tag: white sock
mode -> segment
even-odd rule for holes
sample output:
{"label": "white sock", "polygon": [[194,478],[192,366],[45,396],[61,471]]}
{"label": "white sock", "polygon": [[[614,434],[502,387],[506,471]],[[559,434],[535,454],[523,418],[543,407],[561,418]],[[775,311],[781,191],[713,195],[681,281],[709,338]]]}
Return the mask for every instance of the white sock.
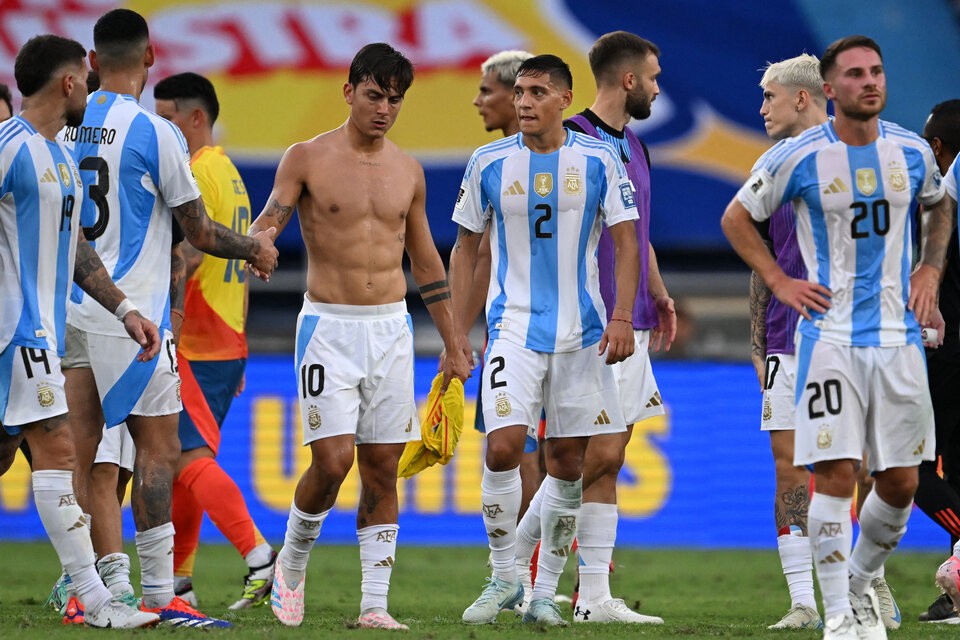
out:
{"label": "white sock", "polygon": [[808,537],[803,535],[802,530],[794,524],[789,534],[780,535],[777,540],[780,559],[783,572],[787,582],[791,600],[791,606],[803,605],[813,609],[817,608],[814,592],[811,543]]}
{"label": "white sock", "polygon": [[395,557],[398,528],[398,524],[380,524],[357,530],[357,536],[359,543],[362,578],[361,583],[361,614],[373,609],[386,610],[391,575]]}
{"label": "white sock", "polygon": [[310,552],[320,533],[322,525],[331,510],[316,514],[308,514],[299,510],[296,505],[292,504],[287,524],[283,548],[281,556],[283,577],[287,585],[292,589],[297,586],[305,574]]}
{"label": "white sock", "polygon": [[244,558],[249,568],[253,569],[262,567],[270,563],[273,554],[273,550],[270,544],[265,542],[251,550]]}
{"label": "white sock", "polygon": [[851,498],[838,498],[815,492],[811,498],[808,515],[808,528],[813,560],[817,569],[817,576],[824,607],[824,621],[839,615],[851,616],[852,610],[848,596],[849,586],[848,568],[852,542],[852,527],[850,515]]}
{"label": "white sock", "polygon": [[[518,524],[516,535],[515,553],[518,576],[527,590],[531,570],[530,562],[537,545],[540,541],[541,529],[541,519],[540,512],[542,507],[543,485],[541,485],[532,497],[527,510]],[[529,597],[532,586],[526,593]]]}
{"label": "white sock", "polygon": [[122,595],[128,593],[132,594],[134,590],[130,580],[130,560],[128,555],[124,553],[109,554],[98,560],[96,564],[98,573],[106,586],[114,595]]}
{"label": "white sock", "polygon": [[41,521],[65,571],[70,578],[81,604],[90,611],[96,611],[113,597],[103,584],[95,569],[95,556],[90,536],[89,526],[80,507],[76,503],[73,487],[73,472],[65,470],[38,470],[31,475],[35,502]]}
{"label": "white sock", "polygon": [[135,537],[136,546],[141,568],[141,585],[144,605],[149,608],[165,607],[174,599],[173,547],[174,527],[171,521],[142,532],[136,532]]}
{"label": "white sock", "polygon": [[577,531],[580,582],[579,597],[584,603],[602,603],[612,598],[609,583],[609,568],[616,539],[618,519],[617,504],[611,504],[591,502],[582,504]]}
{"label": "white sock", "polygon": [[582,499],[582,479],[571,481],[560,480],[548,474],[543,483],[545,487],[541,512],[541,550],[538,557],[538,570],[532,596],[533,600],[547,598],[552,600],[556,592],[557,585],[567,559],[571,552],[572,543],[576,535],[578,518]]}
{"label": "white sock", "polygon": [[906,531],[906,525],[912,510],[912,504],[904,508],[897,508],[890,505],[877,495],[877,491],[872,491],[865,500],[859,515],[860,534],[851,555],[850,568],[850,591],[862,595],[869,589],[871,581],[883,567],[885,561],[896,547]]}
{"label": "white sock", "polygon": [[517,521],[522,494],[522,488],[519,467],[501,472],[490,471],[485,464],[481,484],[483,520],[488,537],[494,577],[512,583],[517,583],[515,548]]}

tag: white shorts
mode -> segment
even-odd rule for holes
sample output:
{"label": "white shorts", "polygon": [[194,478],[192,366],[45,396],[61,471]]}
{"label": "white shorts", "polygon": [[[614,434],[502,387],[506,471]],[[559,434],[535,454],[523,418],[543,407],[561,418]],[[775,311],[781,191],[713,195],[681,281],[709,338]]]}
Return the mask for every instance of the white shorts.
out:
{"label": "white shorts", "polygon": [[103,335],[87,332],[68,324],[66,334],[66,351],[63,368],[92,368],[101,402],[106,426],[111,427],[124,422],[128,415],[147,416],[160,416],[178,414],[182,409],[176,351],[170,331],[164,331],[159,355],[144,364],[135,360],[141,350],[140,346],[130,338]]}
{"label": "white shorts", "polygon": [[556,353],[536,352],[503,339],[496,339],[488,344],[482,378],[480,382],[484,421],[487,433],[506,426],[524,425],[535,434],[543,408],[546,412],[546,438],[587,436],[626,431],[626,425],[620,405],[613,369],[604,363],[605,356],[598,355],[596,344],[574,352]]}
{"label": "white shorts", "polygon": [[0,355],[0,421],[8,433],[14,435],[20,432],[20,427],[67,413],[67,407],[60,361],[56,351],[22,347],[10,344]]}
{"label": "white shorts", "polygon": [[635,330],[635,353],[623,361],[612,365],[614,376],[619,392],[619,397],[626,424],[633,424],[651,417],[665,414],[663,403],[652,369],[649,353],[650,330]]}
{"label": "white shorts", "polygon": [[794,430],[796,423],[796,382],[797,368],[795,354],[774,354],[767,356],[765,363],[761,424],[761,431]]}
{"label": "white shorts", "polygon": [[795,465],[804,465],[820,461],[848,459],[859,460],[866,452],[870,471],[882,471],[889,468],[916,467],[921,461],[934,459],[935,437],[932,406],[928,386],[924,352],[919,345],[892,347],[849,347],[799,337],[797,347],[797,393],[795,449]]}
{"label": "white shorts", "polygon": [[304,444],[323,438],[352,434],[357,444],[402,443],[421,438],[414,396],[414,359],[412,326],[405,302],[374,306],[338,305],[312,302],[306,299],[297,322],[296,371]]}
{"label": "white shorts", "polygon": [[110,428],[104,427],[101,440],[96,453],[95,464],[107,463],[114,464],[129,471],[133,471],[136,449],[125,422],[114,427]]}

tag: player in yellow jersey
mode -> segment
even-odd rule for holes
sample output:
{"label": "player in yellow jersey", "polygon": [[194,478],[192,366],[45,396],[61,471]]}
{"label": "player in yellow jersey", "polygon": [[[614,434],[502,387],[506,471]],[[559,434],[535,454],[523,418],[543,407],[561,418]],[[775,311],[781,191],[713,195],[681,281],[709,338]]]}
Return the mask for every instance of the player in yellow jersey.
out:
{"label": "player in yellow jersey", "polygon": [[[247,348],[244,329],[247,309],[248,291],[243,261],[219,258],[202,253],[183,242],[187,281],[183,298],[172,301],[171,319],[176,333],[178,321],[182,321],[177,353],[183,405],[179,426],[181,452],[173,494],[175,593],[196,605],[191,582],[203,511],[244,557],[249,569],[241,598],[229,609],[243,609],[259,603],[270,593],[276,554],[254,525],[239,487],[216,462],[221,426],[233,398],[243,390]],[[220,146],[213,146],[213,126],[220,108],[212,83],[196,73],[181,73],[162,80],[154,89],[157,113],[177,125],[186,139],[191,157],[191,165],[209,216],[239,234],[246,234],[250,221],[250,203],[240,174]]]}

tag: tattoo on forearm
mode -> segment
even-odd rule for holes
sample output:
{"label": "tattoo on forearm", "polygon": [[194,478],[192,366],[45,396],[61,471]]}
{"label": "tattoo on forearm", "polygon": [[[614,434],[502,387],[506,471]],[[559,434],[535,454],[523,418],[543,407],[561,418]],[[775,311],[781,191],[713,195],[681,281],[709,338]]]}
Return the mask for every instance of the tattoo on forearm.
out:
{"label": "tattoo on forearm", "polygon": [[186,274],[186,264],[180,247],[176,246],[171,251],[171,265],[170,288],[171,309],[183,309],[184,305]]}
{"label": "tattoo on forearm", "polygon": [[234,258],[254,261],[259,247],[258,241],[250,237],[239,235],[221,224],[214,221],[207,216],[201,200],[197,199],[174,208],[184,232],[191,244],[205,253],[222,258]]}
{"label": "tattoo on forearm", "polygon": [[443,279],[418,287],[424,304],[429,305],[451,298],[448,281]]}
{"label": "tattoo on forearm", "polygon": [[292,213],[294,206],[282,205],[274,198],[269,204],[270,210],[266,215],[276,216],[278,224],[283,224]]}
{"label": "tattoo on forearm", "polygon": [[78,237],[74,274],[74,282],[89,295],[106,309],[112,312],[122,300],[124,296],[112,281],[99,256],[82,235]]}
{"label": "tattoo on forearm", "polygon": [[770,290],[756,273],[751,273],[749,296],[749,305],[751,317],[751,339],[753,356],[763,359],[766,353],[766,312],[772,295]]}

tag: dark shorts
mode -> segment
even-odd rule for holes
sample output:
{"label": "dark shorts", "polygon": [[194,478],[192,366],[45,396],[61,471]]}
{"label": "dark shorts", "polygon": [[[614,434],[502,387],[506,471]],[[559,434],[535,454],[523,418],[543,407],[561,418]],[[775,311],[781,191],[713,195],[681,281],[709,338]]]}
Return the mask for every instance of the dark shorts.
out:
{"label": "dark shorts", "polygon": [[181,394],[183,406],[179,421],[179,435],[182,451],[187,451],[207,446],[216,454],[220,443],[220,428],[227,413],[242,379],[247,359],[220,361],[190,361],[178,354],[179,373],[181,378]]}

